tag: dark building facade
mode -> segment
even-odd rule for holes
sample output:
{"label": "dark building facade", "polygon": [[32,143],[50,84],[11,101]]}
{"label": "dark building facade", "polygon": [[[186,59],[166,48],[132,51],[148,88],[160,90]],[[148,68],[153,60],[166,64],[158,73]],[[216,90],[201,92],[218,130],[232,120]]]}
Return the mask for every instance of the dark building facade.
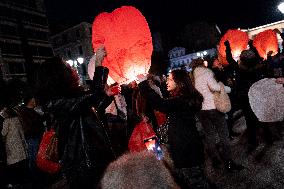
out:
{"label": "dark building facade", "polygon": [[65,60],[75,60],[79,57],[80,57],[84,58],[84,62],[88,62],[93,55],[92,40],[92,26],[91,24],[86,22],[82,22],[82,23],[67,29],[51,37],[52,42],[55,55],[62,57]]}
{"label": "dark building facade", "polygon": [[0,0],[0,58],[1,74],[4,79],[17,78],[25,78],[29,80],[33,80],[33,73],[38,64],[48,58],[53,56],[53,51],[52,46],[49,40],[49,29],[45,10],[43,0]]}
{"label": "dark building facade", "polygon": [[[88,64],[90,60],[94,54],[92,44],[92,24],[85,22],[79,24],[69,28],[51,37],[51,39],[55,55],[61,57],[77,70],[80,77],[80,81],[81,81],[83,85],[85,80],[88,79],[87,68]],[[82,61],[79,63],[79,59]]]}

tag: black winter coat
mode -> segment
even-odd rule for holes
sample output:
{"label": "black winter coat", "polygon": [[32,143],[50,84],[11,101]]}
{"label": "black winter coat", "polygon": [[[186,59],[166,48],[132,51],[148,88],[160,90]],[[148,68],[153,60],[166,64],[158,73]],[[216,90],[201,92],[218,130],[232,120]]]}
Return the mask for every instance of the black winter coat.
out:
{"label": "black winter coat", "polygon": [[[91,95],[86,95],[81,97],[65,99],[65,98],[51,101],[48,105],[48,112],[53,116],[57,123],[56,125],[58,133],[59,156],[62,162],[62,172],[71,183],[72,188],[93,188],[98,182],[104,170],[107,166],[114,158],[114,156],[108,136],[106,125],[101,124],[102,121],[99,117],[103,115],[104,110],[111,102],[113,98]],[[96,107],[99,115],[98,118],[94,112],[93,112],[92,107]]]}
{"label": "black winter coat", "polygon": [[177,168],[187,168],[204,164],[204,153],[202,141],[197,130],[196,126],[196,122],[195,115],[201,108],[201,104],[196,104],[193,99],[189,96],[179,96],[166,99],[161,98],[149,85],[147,81],[139,83],[139,88],[147,100],[152,104],[153,108],[165,113],[166,113],[169,121],[168,137],[169,151],[174,163]]}

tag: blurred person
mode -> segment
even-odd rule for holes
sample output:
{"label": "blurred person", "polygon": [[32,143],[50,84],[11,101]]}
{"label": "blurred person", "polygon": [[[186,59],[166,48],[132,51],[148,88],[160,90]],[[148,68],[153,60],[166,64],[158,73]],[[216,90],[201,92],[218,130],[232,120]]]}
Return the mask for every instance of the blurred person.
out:
{"label": "blurred person", "polygon": [[[1,137],[0,140],[0,178],[2,178],[0,182],[0,188],[4,188],[5,187],[7,183],[6,184],[7,180],[6,167],[7,167],[6,160],[7,162],[6,152],[5,143],[3,137]],[[0,116],[0,132],[2,132],[4,119],[3,114],[1,113]],[[1,104],[0,109],[1,112],[3,108]]]}
{"label": "blurred person", "polygon": [[7,159],[6,161],[8,166],[7,169],[8,181],[9,185],[6,187],[12,187],[16,185],[21,185],[27,182],[28,172],[27,158],[28,159],[27,147],[22,126],[20,121],[15,111],[11,108],[5,106],[1,113],[4,118],[3,127],[1,132],[5,145]]}
{"label": "blurred person", "polygon": [[168,166],[168,162],[161,160],[157,160],[156,156],[151,152],[147,151],[143,151],[138,153],[129,153],[122,156],[115,161],[110,164],[106,170],[100,184],[101,189],[111,189],[115,188],[124,189],[142,189],[140,188],[149,189],[178,189],[179,187],[175,182],[170,170]]}
{"label": "blurred person", "polygon": [[26,94],[23,100],[24,105],[22,106],[24,107],[19,108],[18,114],[23,128],[24,134],[27,144],[28,149],[28,153],[29,169],[30,169],[32,182],[35,183],[39,181],[39,173],[37,169],[36,162],[36,157],[39,147],[40,141],[42,137],[44,131],[43,118],[41,115],[36,112],[34,108],[37,106],[35,97],[31,94]]}
{"label": "blurred person", "polygon": [[[2,137],[0,137],[0,177],[1,179],[0,184],[0,188],[4,188],[5,187],[7,183],[6,184],[7,178],[6,166],[7,168],[6,161],[7,159],[6,154],[5,145],[4,141]],[[4,105],[6,101],[6,94],[4,93],[5,89],[6,83],[4,80],[0,79],[0,92],[1,90],[0,97],[0,111],[2,112],[0,115],[0,132],[1,132],[3,127],[4,117],[2,109],[4,108]]]}
{"label": "blurred person", "polygon": [[[254,151],[258,147],[259,143],[257,136],[258,132],[262,125],[257,118],[250,106],[248,92],[251,86],[256,82],[266,77],[270,77],[269,65],[265,64],[261,64],[262,59],[253,45],[253,41],[249,42],[250,49],[242,51],[241,53],[239,62],[235,61],[232,57],[231,48],[228,41],[225,43],[226,47],[226,55],[228,63],[233,67],[236,74],[236,84],[237,102],[242,110],[244,117],[245,117],[247,129],[246,132],[248,143],[248,148],[247,150],[249,154]],[[268,127],[264,127],[266,134],[270,133]],[[268,52],[268,56],[269,58],[273,52]],[[270,137],[264,137],[268,139]],[[271,141],[268,142],[271,143]]]}

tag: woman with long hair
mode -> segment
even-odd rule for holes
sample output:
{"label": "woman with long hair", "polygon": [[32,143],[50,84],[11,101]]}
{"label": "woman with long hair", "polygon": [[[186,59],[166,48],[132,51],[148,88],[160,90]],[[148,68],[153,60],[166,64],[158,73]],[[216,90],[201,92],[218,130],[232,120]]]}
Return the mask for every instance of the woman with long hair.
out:
{"label": "woman with long hair", "polygon": [[167,114],[168,132],[168,143],[170,156],[173,159],[174,165],[177,171],[177,179],[182,188],[209,188],[208,183],[204,175],[203,164],[204,166],[204,158],[203,145],[196,127],[196,122],[195,115],[201,108],[203,98],[199,92],[194,87],[188,74],[185,70],[173,70],[169,75],[167,79],[167,89],[170,93],[171,98],[164,99],[152,89],[152,87],[148,81],[143,81],[138,85],[142,95],[152,104],[153,108]]}

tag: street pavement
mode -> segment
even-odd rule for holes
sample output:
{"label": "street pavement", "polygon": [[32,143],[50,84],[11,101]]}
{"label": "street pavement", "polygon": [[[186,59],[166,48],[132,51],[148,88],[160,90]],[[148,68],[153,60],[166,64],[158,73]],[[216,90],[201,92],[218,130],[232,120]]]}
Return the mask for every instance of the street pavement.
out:
{"label": "street pavement", "polygon": [[241,134],[240,136],[231,141],[232,152],[233,154],[233,159],[238,163],[242,164],[246,168],[238,172],[229,173],[222,168],[216,170],[212,168],[210,159],[206,159],[206,170],[207,174],[211,180],[215,182],[216,186],[221,189],[284,189],[284,133],[280,132],[281,139],[275,142],[271,145],[267,145],[263,142],[251,153],[247,153],[247,147],[246,138],[244,132],[246,129],[245,121],[244,117],[242,117],[236,121],[234,126],[234,130]]}

